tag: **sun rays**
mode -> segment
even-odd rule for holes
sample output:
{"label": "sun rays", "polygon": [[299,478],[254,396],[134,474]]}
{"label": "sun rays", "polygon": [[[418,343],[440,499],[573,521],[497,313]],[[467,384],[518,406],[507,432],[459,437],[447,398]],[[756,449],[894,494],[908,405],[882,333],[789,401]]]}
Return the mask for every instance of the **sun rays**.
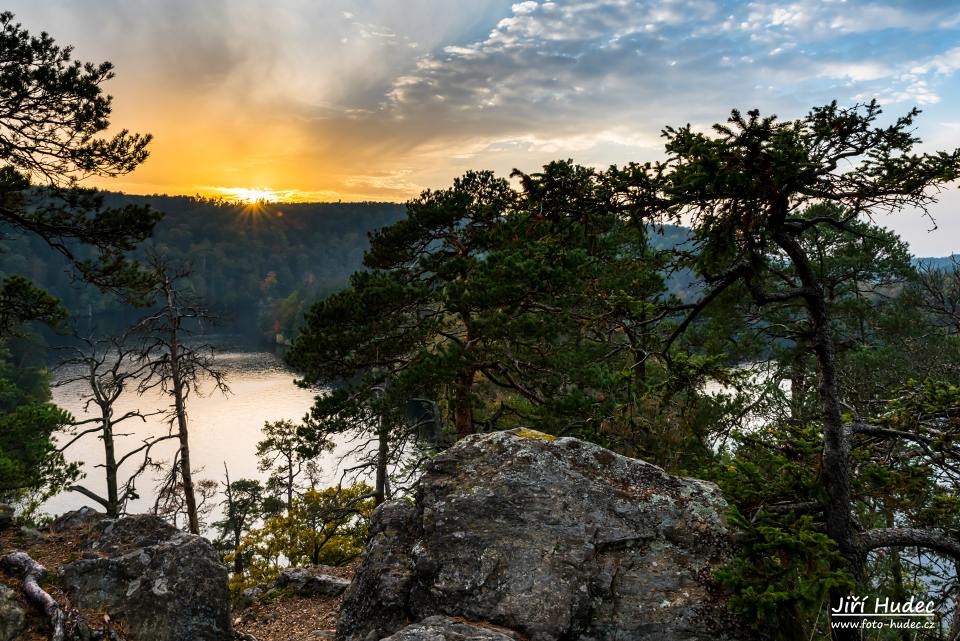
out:
{"label": "sun rays", "polygon": [[224,198],[248,205],[252,205],[279,202],[287,200],[285,192],[281,192],[262,187],[258,188],[216,188],[216,190],[222,194]]}

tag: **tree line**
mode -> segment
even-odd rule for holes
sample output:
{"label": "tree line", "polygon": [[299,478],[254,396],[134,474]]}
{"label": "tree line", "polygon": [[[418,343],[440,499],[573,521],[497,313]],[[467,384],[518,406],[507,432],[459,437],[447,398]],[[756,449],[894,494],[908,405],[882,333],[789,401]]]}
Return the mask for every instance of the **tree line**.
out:
{"label": "tree line", "polygon": [[[143,261],[148,253],[161,253],[175,263],[191,265],[184,283],[220,313],[231,332],[274,343],[277,334],[291,336],[308,303],[343,287],[352,272],[360,268],[368,231],[396,222],[403,214],[403,205],[388,203],[243,203],[198,197],[172,196],[138,196],[101,192],[104,208],[147,208],[158,217],[152,232],[131,255]],[[97,328],[117,332],[136,319],[136,313],[113,296],[91,287],[77,287],[68,261],[48,254],[44,238],[10,229],[0,259],[0,274],[21,274],[57,297],[83,329]],[[67,244],[80,256],[92,259],[92,250],[68,239]]]}

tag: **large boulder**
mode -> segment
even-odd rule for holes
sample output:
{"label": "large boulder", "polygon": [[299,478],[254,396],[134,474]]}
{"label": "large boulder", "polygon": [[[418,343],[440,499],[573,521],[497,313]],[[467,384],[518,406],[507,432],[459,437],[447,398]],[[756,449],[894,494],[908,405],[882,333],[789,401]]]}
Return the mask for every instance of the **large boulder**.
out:
{"label": "large boulder", "polygon": [[142,514],[111,520],[90,513],[66,518],[54,525],[60,529],[75,527],[84,529],[85,558],[62,566],[59,571],[60,583],[75,606],[107,610],[113,620],[119,621],[132,641],[227,641],[232,639],[227,571],[213,547],[206,539],[180,531],[157,517]]}
{"label": "large boulder", "polygon": [[655,466],[574,438],[556,438],[525,429],[467,437],[431,461],[417,487],[415,504],[402,501],[385,503],[374,514],[370,540],[342,606],[337,633],[339,641],[374,641],[398,632],[405,626],[439,614],[501,626],[534,641],[573,639],[612,641],[616,639],[686,641],[736,639],[735,625],[711,579],[712,571],[729,558],[732,536],[724,517],[727,506],[716,486],[706,482],[672,476]]}

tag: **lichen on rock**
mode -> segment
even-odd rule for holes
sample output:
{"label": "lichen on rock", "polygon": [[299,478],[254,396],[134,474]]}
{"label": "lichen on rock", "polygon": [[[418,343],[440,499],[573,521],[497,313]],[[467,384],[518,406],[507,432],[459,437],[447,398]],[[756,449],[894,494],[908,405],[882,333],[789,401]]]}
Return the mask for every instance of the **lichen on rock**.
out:
{"label": "lichen on rock", "polygon": [[370,540],[351,587],[347,591],[338,624],[338,640],[365,641],[381,639],[433,616],[462,617],[468,621],[500,626],[533,641],[580,638],[586,641],[737,639],[735,626],[710,578],[713,570],[729,558],[731,534],[724,517],[727,506],[716,486],[706,482],[671,476],[658,467],[577,439],[532,437],[525,430],[469,436],[430,461],[417,487],[415,504],[389,501],[375,511]]}
{"label": "lichen on rock", "polygon": [[140,641],[228,641],[233,639],[230,618],[230,600],[227,585],[227,571],[212,545],[202,537],[182,532],[158,518],[147,515],[135,515],[111,520],[93,511],[81,514],[73,513],[53,524],[54,530],[77,529],[85,532],[84,548],[93,553],[82,559],[63,565],[59,571],[60,583],[72,603],[80,607],[106,610],[113,620],[120,622],[130,638]]}

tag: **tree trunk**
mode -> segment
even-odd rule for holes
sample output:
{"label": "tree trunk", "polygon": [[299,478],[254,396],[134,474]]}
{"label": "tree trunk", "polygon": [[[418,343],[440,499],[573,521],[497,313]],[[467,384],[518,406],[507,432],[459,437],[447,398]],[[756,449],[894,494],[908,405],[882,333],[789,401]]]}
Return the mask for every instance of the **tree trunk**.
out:
{"label": "tree trunk", "polygon": [[793,421],[802,422],[804,419],[803,409],[807,391],[807,381],[802,357],[798,355],[792,361],[790,367],[790,414]]}
{"label": "tree trunk", "polygon": [[812,305],[811,315],[815,331],[814,347],[820,371],[819,393],[821,402],[824,438],[823,459],[823,481],[828,497],[828,503],[825,510],[828,535],[836,541],[840,553],[848,562],[850,571],[857,582],[861,583],[865,580],[863,555],[858,544],[852,514],[852,491],[850,477],[850,438],[843,425],[838,390],[836,355],[825,304]]}
{"label": "tree trunk", "polygon": [[[187,511],[189,531],[194,534],[200,534],[198,514],[190,460],[190,454],[187,424],[181,384],[178,378],[179,374],[175,372],[174,379],[175,410],[177,419],[181,458],[180,462],[182,483]],[[177,368],[173,366],[173,371],[177,372]]]}
{"label": "tree trunk", "polygon": [[237,517],[237,508],[234,502],[228,467],[224,461],[224,465],[226,484],[226,489],[225,494],[227,502],[227,520],[232,527],[232,531],[234,542],[233,572],[235,576],[242,576],[244,569],[244,565],[242,557],[239,551],[242,536],[241,525]]}
{"label": "tree trunk", "polygon": [[475,378],[476,370],[471,367],[455,379],[454,388],[454,407],[453,416],[458,440],[473,433],[473,418],[471,392]]}
{"label": "tree trunk", "polygon": [[199,521],[194,486],[190,461],[190,454],[184,396],[183,383],[179,367],[179,351],[177,325],[179,321],[176,317],[172,286],[168,278],[165,283],[167,301],[167,312],[170,325],[170,344],[169,348],[170,366],[180,447],[181,467],[181,475],[187,512],[189,531],[194,534],[200,534]]}
{"label": "tree trunk", "polygon": [[376,471],[374,500],[377,507],[387,499],[387,473],[389,449],[389,445],[388,432],[381,416],[381,421],[378,432],[379,444]]}
{"label": "tree trunk", "polygon": [[292,506],[294,491],[294,473],[293,469],[294,459],[292,452],[288,450],[286,455],[287,461],[287,477],[286,490],[287,499],[286,501],[287,513],[289,516],[292,510]]}
{"label": "tree trunk", "polygon": [[107,489],[107,501],[106,510],[107,516],[114,518],[119,517],[118,468],[116,461],[115,448],[113,433],[113,426],[110,414],[112,410],[108,407],[103,413],[103,424],[102,437],[104,442],[105,462]]}
{"label": "tree trunk", "polygon": [[[951,641],[960,641],[960,595],[955,597],[953,618],[947,638]],[[955,560],[954,563],[956,576],[960,576],[960,560]]]}
{"label": "tree trunk", "polygon": [[[896,602],[902,603],[906,601],[908,596],[905,589],[900,554],[898,548],[890,548],[891,575],[893,583],[893,597]],[[894,527],[895,523],[893,511],[887,507],[886,512],[886,524],[888,528]],[[898,631],[898,635],[901,641],[911,641],[911,633],[907,630],[903,629]]]}
{"label": "tree trunk", "polygon": [[[0,559],[0,564],[7,573],[17,576],[22,580],[22,590],[27,600],[41,610],[47,618],[52,629],[50,641],[72,641],[92,638],[92,632],[76,610],[66,610],[47,592],[39,584],[48,571],[23,551],[14,551]],[[114,640],[118,638],[110,629],[104,627],[99,638]]]}
{"label": "tree trunk", "polygon": [[[821,415],[823,434],[822,473],[823,483],[828,498],[825,508],[826,532],[837,544],[839,553],[847,563],[847,569],[860,586],[865,582],[865,556],[859,544],[852,514],[852,491],[850,475],[850,436],[843,425],[838,383],[837,359],[825,294],[820,280],[799,242],[784,231],[774,233],[774,240],[791,258],[805,293],[804,298],[806,311],[813,330],[813,348],[820,373],[818,391],[821,404]],[[845,641],[860,638],[860,631],[835,628],[831,631],[836,641]],[[836,606],[846,594],[836,588],[831,590],[831,605]]]}

